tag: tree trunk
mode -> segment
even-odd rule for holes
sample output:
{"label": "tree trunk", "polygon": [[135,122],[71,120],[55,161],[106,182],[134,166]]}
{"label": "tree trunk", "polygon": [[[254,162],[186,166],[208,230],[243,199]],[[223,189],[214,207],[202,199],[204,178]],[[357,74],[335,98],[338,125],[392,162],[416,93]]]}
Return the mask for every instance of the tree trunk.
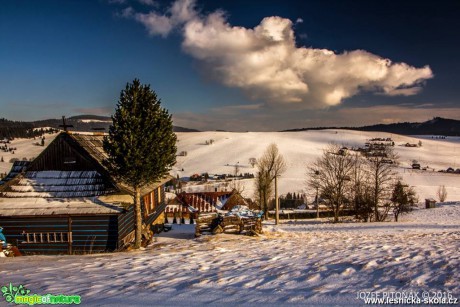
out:
{"label": "tree trunk", "polygon": [[265,190],[263,190],[263,204],[265,212],[265,218],[267,221],[269,217],[267,198],[267,194]]}
{"label": "tree trunk", "polygon": [[140,189],[139,187],[135,187],[135,201],[134,206],[135,226],[135,243],[134,248],[137,249],[141,247],[142,235],[142,221],[141,210],[140,193]]}
{"label": "tree trunk", "polygon": [[339,221],[339,215],[340,205],[336,205],[335,207],[334,214],[334,223],[338,223]]}
{"label": "tree trunk", "polygon": [[316,191],[316,210],[317,218],[318,220],[320,216],[319,209],[319,189],[317,186]]}

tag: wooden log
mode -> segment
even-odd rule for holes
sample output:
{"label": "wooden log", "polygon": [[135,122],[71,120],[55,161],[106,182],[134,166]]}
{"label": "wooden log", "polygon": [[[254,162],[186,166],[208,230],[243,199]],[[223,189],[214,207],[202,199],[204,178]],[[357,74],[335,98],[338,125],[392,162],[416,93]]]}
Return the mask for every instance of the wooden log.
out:
{"label": "wooden log", "polygon": [[216,234],[221,233],[225,230],[219,225],[213,229],[212,232],[214,234]]}

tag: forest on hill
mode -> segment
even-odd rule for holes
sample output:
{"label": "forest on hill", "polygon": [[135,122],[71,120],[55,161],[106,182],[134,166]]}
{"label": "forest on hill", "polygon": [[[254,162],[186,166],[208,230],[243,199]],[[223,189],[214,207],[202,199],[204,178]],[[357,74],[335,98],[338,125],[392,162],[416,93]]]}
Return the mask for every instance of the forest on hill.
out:
{"label": "forest on hill", "polygon": [[442,118],[440,117],[436,117],[428,121],[420,123],[416,122],[409,122],[386,124],[380,124],[358,127],[322,127],[304,128],[284,130],[284,131],[289,132],[312,130],[333,129],[343,129],[363,131],[374,131],[392,133],[404,135],[432,135],[455,136],[460,136],[460,120]]}
{"label": "forest on hill", "polygon": [[[43,134],[62,129],[63,119],[51,119],[32,121],[14,121],[2,118],[0,120],[0,139],[27,138],[39,137]],[[78,115],[66,119],[66,125],[72,126],[68,130],[87,132],[98,131],[107,132],[112,122],[111,117],[92,115]],[[175,126],[172,129],[176,132],[198,132],[198,130]]]}

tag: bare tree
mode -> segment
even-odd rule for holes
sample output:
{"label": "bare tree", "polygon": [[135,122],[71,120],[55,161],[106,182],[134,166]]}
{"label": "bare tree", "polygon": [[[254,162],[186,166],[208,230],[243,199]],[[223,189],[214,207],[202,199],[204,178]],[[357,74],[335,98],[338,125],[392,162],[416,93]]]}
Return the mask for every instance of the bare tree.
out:
{"label": "bare tree", "polygon": [[371,200],[371,191],[370,187],[368,183],[369,179],[368,177],[369,173],[366,169],[366,160],[361,154],[357,153],[353,155],[354,162],[352,174],[351,178],[352,180],[352,200],[355,212],[355,218],[365,221],[369,221],[372,211],[372,207],[370,206]]}
{"label": "bare tree", "polygon": [[270,179],[268,175],[265,171],[259,171],[255,178],[255,193],[254,197],[257,203],[259,203],[262,210],[264,210],[265,218],[268,218],[269,203],[269,199],[273,196],[273,183],[268,179]]}
{"label": "bare tree", "polygon": [[314,162],[313,165],[308,168],[310,174],[316,174],[308,179],[308,185],[311,187],[319,190],[319,194],[327,201],[327,204],[334,214],[334,222],[338,222],[341,211],[351,196],[352,186],[351,176],[352,176],[354,165],[354,158],[350,155],[343,155],[339,154],[340,146],[333,144],[329,144],[323,151],[323,155]]}
{"label": "bare tree", "polygon": [[394,170],[394,164],[387,163],[388,159],[396,161],[398,157],[396,155],[390,147],[386,147],[379,155],[368,157],[367,161],[368,161],[367,165],[369,173],[369,178],[371,186],[371,205],[373,209],[373,220],[378,222],[385,221],[391,208],[391,204],[389,201],[395,181],[396,173]]}
{"label": "bare tree", "polygon": [[[266,150],[262,156],[257,162],[258,169],[257,184],[260,191],[263,191],[264,197],[263,201],[264,206],[264,210],[268,209],[268,201],[270,200],[265,197],[269,194],[267,192],[270,188],[273,182],[274,184],[276,217],[276,222],[278,225],[279,217],[278,212],[279,208],[277,190],[277,179],[281,174],[285,172],[287,167],[284,157],[280,154],[278,148],[276,144],[273,143],[268,146]],[[267,210],[265,215],[268,217]]]}
{"label": "bare tree", "polygon": [[242,180],[234,178],[230,183],[229,187],[234,191],[235,191],[239,194],[240,194],[241,196],[245,189],[245,186]]}
{"label": "bare tree", "polygon": [[445,202],[446,198],[447,200],[447,195],[448,195],[447,191],[444,185],[442,185],[438,187],[437,194],[438,197],[440,202]]}

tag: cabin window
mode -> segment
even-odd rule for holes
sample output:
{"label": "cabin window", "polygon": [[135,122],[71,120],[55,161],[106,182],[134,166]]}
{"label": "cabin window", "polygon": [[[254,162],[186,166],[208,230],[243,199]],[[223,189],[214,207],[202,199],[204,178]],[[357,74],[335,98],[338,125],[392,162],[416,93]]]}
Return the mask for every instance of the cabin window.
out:
{"label": "cabin window", "polygon": [[29,233],[23,232],[24,239],[21,243],[65,243],[72,242],[72,232],[47,232],[33,233]]}

